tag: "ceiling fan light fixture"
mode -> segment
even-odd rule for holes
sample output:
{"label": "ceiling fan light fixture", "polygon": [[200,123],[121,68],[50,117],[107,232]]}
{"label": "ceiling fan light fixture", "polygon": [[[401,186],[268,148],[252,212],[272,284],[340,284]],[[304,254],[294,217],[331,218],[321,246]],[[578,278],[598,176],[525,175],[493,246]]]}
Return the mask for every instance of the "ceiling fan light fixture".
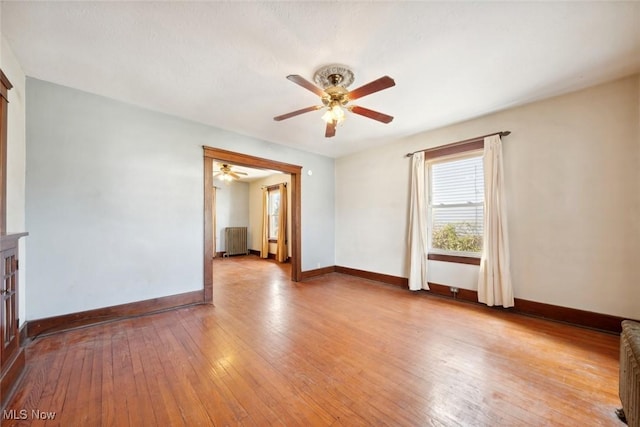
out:
{"label": "ceiling fan light fixture", "polygon": [[245,172],[231,170],[232,165],[225,164],[221,164],[218,172],[214,173],[213,178],[218,177],[219,180],[224,182],[228,184],[234,180],[241,179],[240,175],[249,175]]}
{"label": "ceiling fan light fixture", "polygon": [[333,122],[337,125],[339,125],[344,122],[346,116],[344,111],[339,102],[334,101],[329,105],[327,110],[322,117],[322,118],[326,123]]}

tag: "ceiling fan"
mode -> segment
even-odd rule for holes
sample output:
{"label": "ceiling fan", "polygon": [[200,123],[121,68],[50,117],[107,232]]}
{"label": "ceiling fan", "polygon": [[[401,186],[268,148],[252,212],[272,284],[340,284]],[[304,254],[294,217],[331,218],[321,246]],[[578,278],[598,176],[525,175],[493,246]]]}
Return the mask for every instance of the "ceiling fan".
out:
{"label": "ceiling fan", "polygon": [[290,75],[286,78],[321,97],[322,105],[312,106],[274,117],[274,121],[281,121],[305,113],[318,110],[326,107],[326,111],[322,118],[326,123],[325,137],[329,138],[335,136],[336,126],[342,123],[345,118],[345,108],[353,113],[367,117],[387,124],[393,120],[392,116],[362,107],[347,104],[351,101],[382,90],[395,86],[395,82],[390,76],[385,76],[350,91],[346,89],[354,80],[353,72],[344,66],[332,65],[319,69],[314,75],[314,82],[323,87],[321,88],[298,75]]}
{"label": "ceiling fan", "polygon": [[240,175],[249,175],[244,172],[235,172],[231,170],[232,165],[225,164],[221,164],[218,172],[213,174],[214,179],[217,175],[221,181],[231,182],[234,179],[241,179]]}

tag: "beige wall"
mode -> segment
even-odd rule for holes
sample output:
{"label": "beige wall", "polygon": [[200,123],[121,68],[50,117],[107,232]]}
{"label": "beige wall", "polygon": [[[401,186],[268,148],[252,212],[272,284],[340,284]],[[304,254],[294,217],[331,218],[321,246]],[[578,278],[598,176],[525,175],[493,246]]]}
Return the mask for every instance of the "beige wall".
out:
{"label": "beige wall", "polygon": [[[289,174],[283,174],[277,173],[265,178],[251,182],[249,191],[250,227],[250,231],[251,241],[249,243],[250,249],[261,251],[262,215],[262,187],[278,184],[283,182],[287,183],[287,234],[289,242],[291,242],[291,185],[290,187],[291,178]],[[276,243],[270,243],[269,253],[276,254]],[[288,246],[288,255],[291,256],[291,243]]]}
{"label": "beige wall", "polygon": [[[510,225],[512,271],[515,297],[534,301],[597,312],[640,319],[640,217],[640,76],[636,75],[592,88],[492,114],[484,117],[392,142],[388,145],[338,159],[336,163],[336,265],[406,277],[406,232],[409,186],[409,159],[405,158],[405,153],[501,130],[509,130],[513,133],[504,140],[505,171]],[[430,278],[431,282],[476,289],[477,267],[430,261]]]}
{"label": "beige wall", "polygon": [[[0,67],[14,87],[8,92],[9,102],[7,139],[8,144],[7,151],[7,231],[12,232],[25,231],[25,152],[26,148],[25,125],[25,75],[13,52],[2,35],[0,49]],[[25,320],[25,289],[26,281],[25,272],[27,263],[25,253],[28,237],[21,239],[20,243],[19,300],[19,318],[22,324]]]}

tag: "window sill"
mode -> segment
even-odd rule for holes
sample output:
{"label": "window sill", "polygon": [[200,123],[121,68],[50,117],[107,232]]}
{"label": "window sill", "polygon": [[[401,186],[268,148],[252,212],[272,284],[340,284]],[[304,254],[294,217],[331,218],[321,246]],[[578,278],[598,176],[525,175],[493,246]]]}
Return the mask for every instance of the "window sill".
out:
{"label": "window sill", "polygon": [[448,262],[465,264],[474,265],[480,265],[480,258],[478,257],[452,255],[450,255],[433,253],[429,253],[427,258],[430,260]]}

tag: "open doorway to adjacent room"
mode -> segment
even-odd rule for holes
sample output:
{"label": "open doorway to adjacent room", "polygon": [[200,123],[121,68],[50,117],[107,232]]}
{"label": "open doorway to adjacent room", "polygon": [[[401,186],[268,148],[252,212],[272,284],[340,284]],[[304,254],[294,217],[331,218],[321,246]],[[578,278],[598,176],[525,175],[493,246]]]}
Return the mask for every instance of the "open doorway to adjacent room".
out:
{"label": "open doorway to adjacent room", "polygon": [[[217,257],[245,253],[253,253],[265,258],[276,257],[281,261],[287,259],[291,265],[291,280],[298,281],[301,275],[300,248],[300,204],[301,196],[300,177],[302,167],[257,157],[204,146],[204,302],[212,303],[213,278],[215,267],[213,260]],[[286,213],[284,223],[282,218],[278,215],[281,211]],[[278,241],[287,241],[285,246],[278,246]]]}
{"label": "open doorway to adjacent room", "polygon": [[279,262],[288,262],[291,256],[289,241],[291,234],[291,213],[290,174],[272,170],[251,168],[228,163],[214,159],[213,164],[214,177],[213,190],[214,254],[214,258],[246,255],[251,254],[266,259],[275,259]]}

